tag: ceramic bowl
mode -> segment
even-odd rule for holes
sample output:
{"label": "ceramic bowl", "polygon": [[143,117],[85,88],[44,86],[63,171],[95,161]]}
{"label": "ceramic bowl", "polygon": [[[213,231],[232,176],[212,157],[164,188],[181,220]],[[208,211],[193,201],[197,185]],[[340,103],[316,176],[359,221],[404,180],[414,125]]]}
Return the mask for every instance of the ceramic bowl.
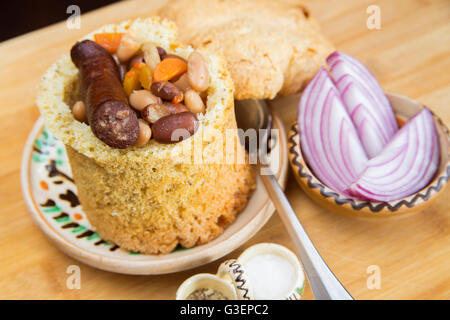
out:
{"label": "ceramic bowl", "polygon": [[[226,228],[223,234],[208,243],[188,249],[178,248],[169,254],[159,255],[149,255],[128,251],[101,238],[87,218],[77,197],[77,189],[73,181],[64,145],[48,132],[40,119],[36,123],[26,143],[22,159],[21,178],[23,196],[35,223],[58,248],[73,258],[96,268],[119,273],[149,275],[170,273],[197,267],[218,259],[232,251],[250,239],[269,219],[275,210],[258,175],[257,174],[256,188],[247,205],[232,224]],[[273,170],[280,184],[285,185],[288,167],[287,142],[283,125],[279,118],[274,117],[275,128],[279,129],[272,159],[276,166]]]}
{"label": "ceramic bowl", "polygon": [[[449,143],[450,139],[448,130],[444,123],[435,115],[433,115],[439,139],[441,155],[439,168],[431,182],[424,188],[418,192],[407,197],[393,201],[387,202],[376,202],[355,200],[336,193],[321,183],[319,179],[310,170],[303,157],[299,137],[297,124],[295,123],[290,130],[288,139],[290,163],[296,179],[301,187],[307,195],[320,205],[329,210],[346,216],[366,218],[383,218],[405,216],[422,210],[429,206],[444,190],[449,179],[450,173],[450,147]],[[421,103],[405,96],[394,93],[386,93],[391,103],[399,123],[403,123],[416,114],[424,107]]]}

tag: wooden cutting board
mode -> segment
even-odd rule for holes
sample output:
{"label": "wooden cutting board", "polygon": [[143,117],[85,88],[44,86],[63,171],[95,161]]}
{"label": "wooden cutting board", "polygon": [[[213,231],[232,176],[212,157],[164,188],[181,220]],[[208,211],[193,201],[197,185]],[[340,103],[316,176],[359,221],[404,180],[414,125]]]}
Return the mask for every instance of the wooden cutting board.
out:
{"label": "wooden cutting board", "polygon": [[[162,276],[127,276],[97,270],[73,260],[56,249],[33,223],[28,213],[20,191],[20,159],[26,138],[39,113],[35,105],[36,89],[40,76],[50,64],[69,49],[78,37],[105,23],[116,22],[127,18],[150,15],[165,1],[143,0],[121,2],[81,16],[81,30],[68,30],[64,22],[36,31],[0,44],[0,139],[3,148],[0,154],[0,298],[125,299],[173,299],[177,288],[185,278],[200,272],[215,272],[219,264],[226,259],[237,257],[246,247],[261,242],[275,242],[294,249],[281,222],[276,214],[254,238],[239,249],[218,261],[193,270]],[[358,299],[450,299],[450,188],[427,210],[409,218],[385,221],[362,221],[338,216],[322,209],[306,197],[291,175],[285,192],[303,224],[325,260],[353,296]],[[357,57],[371,69],[384,88],[415,98],[431,108],[449,126],[450,119],[450,2],[446,0],[371,0],[314,0],[306,3],[321,23],[324,31],[339,49]],[[296,109],[287,107],[299,98],[295,97],[279,98],[272,103],[288,128],[295,118]],[[381,30],[370,30],[366,27],[367,7],[373,3],[381,8]],[[81,269],[81,290],[71,290],[66,287],[68,265],[78,264]],[[381,276],[381,288],[367,287],[370,266],[377,266]],[[312,291],[307,287],[304,298],[313,299]]]}

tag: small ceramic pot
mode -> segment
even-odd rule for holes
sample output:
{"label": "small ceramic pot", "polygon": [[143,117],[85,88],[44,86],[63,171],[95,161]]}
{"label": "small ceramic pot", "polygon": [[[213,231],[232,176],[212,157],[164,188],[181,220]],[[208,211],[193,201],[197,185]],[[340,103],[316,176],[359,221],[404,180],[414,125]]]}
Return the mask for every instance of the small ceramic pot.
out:
{"label": "small ceramic pot", "polygon": [[220,265],[218,271],[217,276],[233,284],[238,299],[243,300],[253,300],[253,291],[250,283],[249,276],[244,267],[236,259],[232,259],[226,261]]}
{"label": "small ceramic pot", "polygon": [[[440,119],[435,115],[433,115],[439,140],[441,158],[439,167],[432,181],[424,188],[416,193],[404,198],[388,202],[379,202],[359,200],[355,200],[339,194],[330,189],[322,183],[312,172],[309,168],[302,154],[301,143],[296,122],[291,128],[288,141],[289,145],[289,156],[291,165],[296,179],[300,186],[311,199],[330,211],[351,217],[368,218],[386,218],[403,216],[420,211],[429,206],[442,192],[445,188],[450,176],[450,138],[448,129]],[[424,106],[418,102],[402,95],[394,93],[386,93],[389,99],[399,122],[403,123],[420,111]]]}
{"label": "small ceramic pot", "polygon": [[268,243],[261,243],[248,248],[236,259],[228,260],[220,265],[218,273],[219,277],[232,283],[239,299],[248,299],[261,300],[265,299],[276,300],[300,300],[305,286],[305,278],[303,270],[299,261],[296,255],[286,248],[280,245]]}
{"label": "small ceramic pot", "polygon": [[[249,281],[252,285],[253,295],[256,300],[262,299],[281,300],[300,300],[304,290],[305,282],[305,277],[303,269],[296,255],[291,251],[285,247],[277,244],[269,243],[260,243],[246,249],[237,259],[242,266],[246,269],[249,276]],[[264,275],[260,278],[253,274],[250,265],[251,260],[257,258],[262,258],[268,255],[271,255],[280,258],[285,262],[289,264],[292,271],[291,278],[287,287],[281,292],[278,295],[269,297],[265,292],[259,292],[261,286],[255,282],[265,283],[267,284],[270,277],[277,279],[282,279],[287,275],[285,271],[280,269],[274,270],[269,274]],[[261,270],[265,268],[262,267],[263,260],[260,259],[259,265]],[[286,280],[282,282],[286,284]],[[268,289],[273,290],[274,288]]]}
{"label": "small ceramic pot", "polygon": [[236,300],[237,298],[235,289],[231,283],[222,279],[215,275],[204,273],[200,273],[202,274],[197,274],[185,280],[180,286],[177,291],[176,296],[176,300],[186,300],[189,295],[195,291],[203,288],[212,289],[220,293],[230,300]]}

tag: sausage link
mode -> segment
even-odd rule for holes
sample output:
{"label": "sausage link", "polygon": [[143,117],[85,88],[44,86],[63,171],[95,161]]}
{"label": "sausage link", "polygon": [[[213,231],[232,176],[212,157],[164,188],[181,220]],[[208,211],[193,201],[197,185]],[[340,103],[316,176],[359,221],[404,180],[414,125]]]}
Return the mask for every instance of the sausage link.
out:
{"label": "sausage link", "polygon": [[127,97],[120,81],[120,74],[116,63],[110,53],[105,49],[93,41],[89,40],[75,43],[71,50],[71,57],[73,62],[79,70],[81,91],[82,96],[86,104],[86,113],[88,122],[94,134],[101,140],[111,147],[123,149],[134,144],[138,138],[139,134],[139,123],[136,115],[128,104]]}

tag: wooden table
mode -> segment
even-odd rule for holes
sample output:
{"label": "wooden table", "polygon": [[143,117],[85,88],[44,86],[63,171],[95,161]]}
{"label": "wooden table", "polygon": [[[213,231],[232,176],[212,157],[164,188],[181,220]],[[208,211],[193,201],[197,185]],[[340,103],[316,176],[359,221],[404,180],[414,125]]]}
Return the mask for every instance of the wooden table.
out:
{"label": "wooden table", "polygon": [[[22,198],[19,176],[21,154],[26,138],[39,113],[35,105],[36,89],[40,76],[51,63],[68,50],[77,38],[103,24],[119,21],[129,17],[148,16],[165,1],[123,1],[82,16],[81,30],[67,30],[65,22],[36,31],[0,44],[0,139],[3,147],[0,158],[0,298],[125,299],[172,299],[178,286],[186,278],[198,272],[214,272],[221,261],[238,256],[244,248],[260,242],[274,242],[293,248],[280,219],[276,214],[252,240],[219,261],[185,272],[160,276],[128,276],[101,271],[82,264],[59,252],[33,223]],[[362,221],[342,217],[326,211],[309,200],[290,175],[286,193],[304,226],[324,258],[354,297],[358,299],[450,299],[450,188],[426,211],[406,219],[378,222]],[[370,0],[313,0],[307,5],[320,21],[326,34],[332,39],[338,49],[355,56],[367,64],[385,88],[418,99],[440,115],[446,124],[450,124],[450,6],[449,0]],[[368,30],[366,26],[366,9],[371,3],[381,7],[381,30]],[[77,264],[81,269],[81,290],[66,289],[67,266]],[[279,112],[288,127],[295,118],[296,109],[282,107],[297,96],[276,100]],[[367,286],[367,267],[377,265],[381,271],[381,288],[369,290]],[[311,289],[307,287],[304,298],[313,299]]]}

